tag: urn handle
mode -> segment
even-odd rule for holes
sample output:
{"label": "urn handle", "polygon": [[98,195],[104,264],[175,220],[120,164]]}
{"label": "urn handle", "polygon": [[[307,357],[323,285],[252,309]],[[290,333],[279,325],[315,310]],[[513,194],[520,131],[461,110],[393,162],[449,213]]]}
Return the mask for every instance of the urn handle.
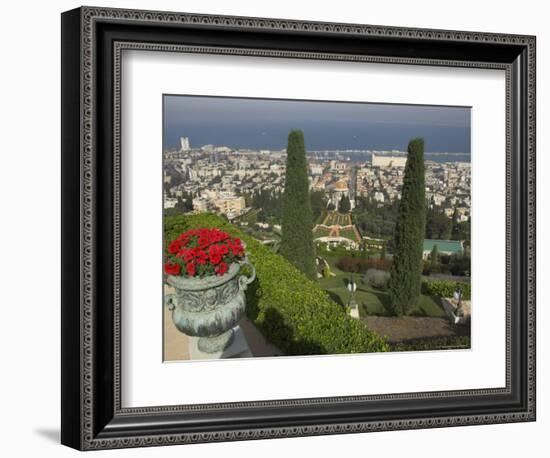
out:
{"label": "urn handle", "polygon": [[165,306],[171,311],[172,311],[176,308],[177,304],[176,305],[177,299],[177,298],[175,294],[171,293],[167,294],[165,294]]}
{"label": "urn handle", "polygon": [[239,278],[239,286],[242,291],[246,291],[247,288],[249,284],[250,284],[255,280],[256,276],[256,270],[253,264],[249,261],[248,257],[245,257],[243,261],[241,261],[241,266],[247,265],[251,268],[251,272],[250,276],[241,275]]}

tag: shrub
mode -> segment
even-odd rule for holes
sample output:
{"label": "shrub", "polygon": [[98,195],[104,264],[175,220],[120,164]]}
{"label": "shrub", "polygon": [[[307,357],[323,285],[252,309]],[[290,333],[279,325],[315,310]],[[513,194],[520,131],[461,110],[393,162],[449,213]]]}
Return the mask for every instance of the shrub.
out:
{"label": "shrub", "polygon": [[257,278],[247,289],[247,314],[268,341],[275,345],[286,354],[297,355],[358,353],[388,351],[389,347],[385,340],[374,332],[370,331],[359,321],[350,317],[341,306],[332,300],[317,284],[280,256],[276,254],[256,240],[213,214],[200,214],[196,215],[181,215],[164,218],[165,240],[170,240],[187,229],[202,227],[216,227],[242,239],[246,245],[246,251],[257,272]]}
{"label": "shrub", "polygon": [[366,274],[366,279],[371,286],[378,289],[386,289],[390,276],[388,272],[375,269],[369,269]]}
{"label": "shrub", "polygon": [[432,264],[428,261],[422,261],[422,275],[429,276],[432,272],[433,268]]}
{"label": "shrub", "polygon": [[337,267],[343,271],[346,272],[361,273],[366,272],[367,268],[366,263],[366,259],[348,256],[340,258],[337,262]]}
{"label": "shrub", "polygon": [[435,265],[428,261],[424,260],[422,263],[422,275],[428,276],[434,274],[452,274],[448,264],[439,263]]}
{"label": "shrub", "polygon": [[450,298],[453,297],[454,293],[457,288],[461,289],[463,294],[461,299],[467,300],[471,300],[471,284],[468,282],[461,282],[446,280],[436,280],[432,281],[424,281],[422,284],[422,293],[427,295]]}
{"label": "shrub", "polygon": [[450,261],[450,272],[454,275],[462,276],[469,275],[471,267],[470,266],[471,262],[470,260],[470,256],[464,255],[459,256],[453,256]]}
{"label": "shrub", "polygon": [[368,267],[370,268],[374,268],[380,270],[389,271],[391,267],[392,263],[392,261],[385,259],[369,259],[368,262]]}
{"label": "shrub", "polygon": [[331,276],[331,272],[330,267],[328,264],[323,267],[322,274],[323,278],[330,278]]}
{"label": "shrub", "polygon": [[391,261],[387,260],[379,259],[369,259],[350,256],[346,256],[339,259],[337,263],[338,268],[345,272],[360,273],[365,273],[369,269],[374,269],[388,271],[391,266]]}
{"label": "shrub", "polygon": [[466,336],[450,336],[446,337],[442,337],[418,339],[399,343],[391,344],[391,351],[412,351],[435,350],[462,349],[470,348],[470,337]]}

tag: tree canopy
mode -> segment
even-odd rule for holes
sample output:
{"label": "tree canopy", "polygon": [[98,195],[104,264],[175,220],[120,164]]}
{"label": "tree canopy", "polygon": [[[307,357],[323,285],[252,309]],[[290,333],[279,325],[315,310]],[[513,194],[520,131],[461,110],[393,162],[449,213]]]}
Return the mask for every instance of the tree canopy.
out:
{"label": "tree canopy", "polygon": [[292,130],[288,137],[285,185],[282,201],[282,233],[280,249],[280,254],[296,267],[306,274],[310,279],[316,279],[315,250],[313,242],[313,217],[309,192],[308,170],[303,132],[299,130]]}
{"label": "tree canopy", "polygon": [[338,210],[339,212],[344,214],[350,212],[351,208],[351,203],[349,198],[344,194],[343,194],[338,205]]}
{"label": "tree canopy", "polygon": [[420,138],[414,138],[409,142],[407,160],[404,173],[402,196],[399,206],[393,241],[394,254],[388,287],[392,307],[395,314],[402,315],[408,312],[416,303],[420,294],[421,284],[423,244],[426,222],[425,183],[424,148],[424,140]]}

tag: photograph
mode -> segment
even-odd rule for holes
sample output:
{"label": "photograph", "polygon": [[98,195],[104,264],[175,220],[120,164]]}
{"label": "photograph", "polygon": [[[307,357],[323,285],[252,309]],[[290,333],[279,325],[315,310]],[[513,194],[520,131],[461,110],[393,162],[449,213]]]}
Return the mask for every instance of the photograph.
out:
{"label": "photograph", "polygon": [[[36,442],[26,440],[30,424],[12,434],[13,451],[30,446],[49,455],[47,444],[64,444],[63,452],[157,447],[160,453],[179,453],[179,445],[213,454],[292,456],[306,453],[330,457],[344,450],[368,450],[377,455],[473,455],[489,440],[501,456],[522,455],[549,429],[538,413],[549,406],[537,399],[537,383],[549,373],[537,363],[537,349],[548,347],[547,334],[537,335],[537,250],[546,238],[537,239],[537,165],[546,171],[550,155],[537,155],[539,108],[546,105],[537,90],[537,72],[545,66],[536,50],[550,35],[546,22],[529,5],[503,10],[473,2],[448,14],[432,0],[363,6],[282,1],[273,4],[187,0],[185,7],[160,1],[152,11],[146,2],[84,6],[70,2],[56,9],[37,3],[33,46],[12,45],[16,84],[9,84],[10,119],[23,121],[7,151],[19,152],[26,138],[40,139],[39,147],[6,156],[20,167],[6,167],[12,205],[29,215],[8,217],[15,232],[3,238],[16,261],[9,263],[12,291],[7,343],[19,374],[22,360],[32,361],[22,378],[46,382],[13,398],[22,377],[12,377],[15,389],[7,389],[15,420],[32,404]],[[24,90],[37,58],[56,90]],[[38,261],[25,254],[50,224],[53,243],[42,243]],[[36,156],[24,170],[35,175],[20,197],[21,162],[30,152]],[[60,297],[60,314],[42,305],[48,289]],[[51,159],[49,143],[60,143],[60,160]],[[29,115],[40,114],[29,138]],[[38,307],[27,301],[26,291],[36,292]],[[38,201],[40,205],[31,213],[23,203]],[[34,318],[21,327],[21,311]],[[46,203],[55,200],[59,217]],[[44,356],[50,346],[55,359]]]}
{"label": "photograph", "polygon": [[163,362],[242,358],[356,354],[360,353],[470,350],[470,326],[472,318],[471,287],[472,155],[490,153],[471,150],[471,107],[345,101],[279,99],[173,94],[162,94],[163,150],[150,154],[162,154],[163,222],[162,272]]}

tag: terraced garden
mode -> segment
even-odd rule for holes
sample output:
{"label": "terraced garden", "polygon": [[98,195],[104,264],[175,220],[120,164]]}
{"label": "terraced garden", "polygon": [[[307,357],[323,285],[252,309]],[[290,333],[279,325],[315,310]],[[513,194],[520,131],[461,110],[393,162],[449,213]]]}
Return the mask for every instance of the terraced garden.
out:
{"label": "terraced garden", "polygon": [[[361,316],[373,315],[380,316],[391,316],[389,295],[387,291],[375,289],[366,282],[361,274],[354,274],[353,278],[357,285],[356,298]],[[351,274],[343,271],[338,268],[336,264],[338,260],[341,256],[337,255],[333,256],[323,252],[323,258],[327,261],[330,266],[331,272],[336,275],[332,277],[319,279],[319,284],[321,288],[328,292],[332,299],[343,305],[348,305],[350,296],[346,286]],[[426,295],[421,295],[418,305],[411,312],[412,315],[434,317],[446,317],[445,312],[440,303],[439,298]]]}
{"label": "terraced garden", "polygon": [[352,225],[351,214],[342,214],[336,211],[332,211],[327,214],[325,219],[322,224],[328,226],[336,225],[343,226]]}
{"label": "terraced garden", "polygon": [[353,228],[346,228],[344,229],[340,229],[339,234],[340,237],[344,237],[357,242],[361,242],[355,229]]}

